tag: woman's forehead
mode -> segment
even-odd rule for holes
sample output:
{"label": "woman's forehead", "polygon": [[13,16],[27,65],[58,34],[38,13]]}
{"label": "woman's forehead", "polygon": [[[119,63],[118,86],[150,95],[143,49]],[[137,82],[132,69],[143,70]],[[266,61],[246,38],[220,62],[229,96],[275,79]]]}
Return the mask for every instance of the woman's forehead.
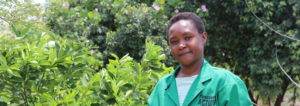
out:
{"label": "woman's forehead", "polygon": [[170,37],[172,36],[174,32],[179,32],[183,34],[185,34],[193,31],[197,31],[197,30],[193,24],[190,20],[181,20],[177,22],[172,25],[169,30],[169,37]]}
{"label": "woman's forehead", "polygon": [[193,23],[191,20],[180,20],[176,22],[172,24],[173,25],[169,28],[172,29],[172,27],[178,26],[182,27],[186,27],[194,24]]}

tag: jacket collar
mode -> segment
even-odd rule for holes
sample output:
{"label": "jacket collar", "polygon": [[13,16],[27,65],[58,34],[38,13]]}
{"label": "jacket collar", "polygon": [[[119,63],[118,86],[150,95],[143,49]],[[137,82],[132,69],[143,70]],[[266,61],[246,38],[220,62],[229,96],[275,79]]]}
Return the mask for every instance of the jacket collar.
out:
{"label": "jacket collar", "polygon": [[[203,58],[203,63],[200,71],[199,72],[197,77],[192,84],[189,91],[188,92],[184,101],[183,105],[186,105],[190,103],[205,87],[203,84],[203,83],[212,79],[212,71],[210,71],[211,65],[204,59]],[[166,92],[171,99],[178,105],[179,105],[178,93],[177,89],[176,80],[175,81],[176,76],[180,69],[180,66],[178,66],[173,72],[167,80],[167,85],[165,89]]]}

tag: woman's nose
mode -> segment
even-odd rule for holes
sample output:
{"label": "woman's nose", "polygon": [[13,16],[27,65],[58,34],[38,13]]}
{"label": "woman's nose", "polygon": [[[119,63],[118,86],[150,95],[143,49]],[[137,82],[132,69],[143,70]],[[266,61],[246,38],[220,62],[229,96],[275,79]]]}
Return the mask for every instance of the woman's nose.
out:
{"label": "woman's nose", "polygon": [[180,42],[179,47],[179,49],[184,49],[186,46],[185,42]]}

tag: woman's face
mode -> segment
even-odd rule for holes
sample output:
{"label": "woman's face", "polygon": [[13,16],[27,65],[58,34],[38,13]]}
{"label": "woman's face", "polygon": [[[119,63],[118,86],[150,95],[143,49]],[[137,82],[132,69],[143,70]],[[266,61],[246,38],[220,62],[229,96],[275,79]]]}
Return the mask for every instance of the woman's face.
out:
{"label": "woman's face", "polygon": [[195,64],[196,64],[203,58],[204,46],[206,42],[207,36],[206,32],[200,33],[197,30],[197,29],[193,23],[189,20],[180,20],[172,25],[169,29],[169,36],[168,34],[169,45],[171,49],[171,53],[176,60],[182,65],[185,66],[189,66]]}

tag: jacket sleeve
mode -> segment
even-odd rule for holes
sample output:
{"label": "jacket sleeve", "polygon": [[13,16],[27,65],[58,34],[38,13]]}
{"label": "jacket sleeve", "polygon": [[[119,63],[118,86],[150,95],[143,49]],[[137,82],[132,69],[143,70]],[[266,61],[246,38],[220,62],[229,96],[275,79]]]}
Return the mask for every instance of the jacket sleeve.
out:
{"label": "jacket sleeve", "polygon": [[220,91],[218,95],[219,103],[220,106],[252,106],[251,100],[250,98],[246,87],[242,80],[239,78],[235,78],[235,80],[231,81],[223,86]]}

